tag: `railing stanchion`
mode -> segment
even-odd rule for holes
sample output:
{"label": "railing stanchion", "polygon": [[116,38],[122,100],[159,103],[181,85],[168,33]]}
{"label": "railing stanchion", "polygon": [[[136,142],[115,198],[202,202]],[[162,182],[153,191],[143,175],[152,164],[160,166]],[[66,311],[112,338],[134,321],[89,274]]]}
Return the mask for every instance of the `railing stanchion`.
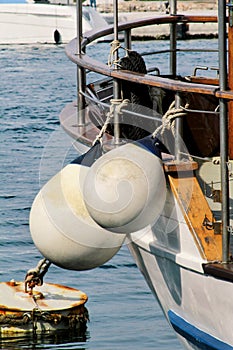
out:
{"label": "railing stanchion", "polygon": [[[229,215],[229,191],[228,158],[228,121],[227,104],[227,100],[221,98],[219,102],[220,110],[220,154],[221,176],[222,205],[222,261],[225,262],[229,261]],[[218,2],[219,33],[219,80],[220,90],[226,91],[228,83],[227,80],[227,60],[226,49],[227,45],[226,32],[226,21],[225,17],[226,5],[226,0],[222,0]],[[233,49],[229,47],[229,51]]]}
{"label": "railing stanchion", "polygon": [[124,40],[125,48],[131,50],[131,45],[132,47],[131,42],[131,31],[132,30],[128,29],[124,31]]}
{"label": "railing stanchion", "polygon": [[[183,126],[183,122],[181,118],[177,118],[176,121],[176,127],[175,144],[175,154],[177,161],[180,161],[181,159],[181,141]],[[176,108],[180,108],[181,104],[181,99],[179,93],[177,92],[175,96],[175,106]]]}
{"label": "railing stanchion", "polygon": [[[176,70],[177,70],[176,66],[177,66],[176,54],[177,44],[176,46],[177,28],[177,24],[175,23],[171,23],[170,26],[170,74],[173,74],[171,75],[176,76]],[[170,3],[170,15],[176,15],[177,13],[177,7],[176,0],[171,0]]]}
{"label": "railing stanchion", "polygon": [[[120,144],[120,133],[119,120],[119,116],[117,112],[116,105],[114,105],[114,141],[115,145]],[[114,16],[114,41],[117,45],[118,41],[118,0],[113,0]],[[116,100],[120,99],[120,87],[119,80],[117,79],[113,79],[113,98]],[[118,62],[118,50],[115,50],[114,57],[114,69],[118,70],[117,60]]]}
{"label": "railing stanchion", "polygon": [[[86,81],[86,76],[85,69],[82,67],[77,66],[77,123],[80,127],[81,126],[85,125],[85,99],[81,92],[85,91]],[[77,26],[77,55],[80,56],[82,55],[82,49],[81,45],[82,39],[82,0],[77,0],[76,3]]]}

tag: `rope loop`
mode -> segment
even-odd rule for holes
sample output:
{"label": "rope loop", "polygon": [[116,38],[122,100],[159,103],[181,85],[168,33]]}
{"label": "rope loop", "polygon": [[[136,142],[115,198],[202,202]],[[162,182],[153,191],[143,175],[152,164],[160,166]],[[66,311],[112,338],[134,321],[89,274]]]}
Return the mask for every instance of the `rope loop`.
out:
{"label": "rope loop", "polygon": [[127,99],[121,100],[123,99],[111,99],[110,101],[111,103],[109,111],[106,115],[106,119],[99,133],[96,137],[92,144],[94,146],[97,141],[100,142],[102,145],[102,140],[103,136],[106,131],[107,127],[110,122],[110,120],[114,118],[115,110],[117,114],[122,114],[122,108],[126,106],[131,102]]}
{"label": "rope loop", "polygon": [[132,50],[130,50],[122,46],[119,40],[114,40],[110,43],[110,47],[111,46],[109,55],[108,60],[108,66],[110,67],[114,65],[118,65],[120,67],[122,66],[118,63],[121,61],[121,58],[115,59],[115,53],[120,49],[124,50],[126,52],[126,56],[128,56],[128,52]]}
{"label": "rope loop", "polygon": [[111,67],[111,66],[119,63],[119,59],[117,60],[115,60],[115,56],[114,58],[116,52],[120,47],[121,49],[121,45],[119,40],[113,40],[110,45],[111,45],[110,52],[108,60],[108,66]]}
{"label": "rope loop", "polygon": [[[116,111],[118,114],[122,114],[122,108],[127,107],[130,102],[130,100],[128,99],[122,99],[124,100],[120,99],[122,100],[118,99],[120,100],[114,100],[113,104],[114,103],[118,105],[116,107]],[[117,103],[114,102],[117,101]]]}
{"label": "rope loop", "polygon": [[[153,132],[152,137],[155,138],[158,134],[159,132],[162,136],[165,130],[165,129],[170,130],[175,137],[175,121],[177,118],[184,117],[187,115],[187,111],[186,113],[181,105],[179,108],[175,108],[175,101],[173,101],[169,107],[166,113],[163,115],[162,120],[162,124]],[[185,108],[188,108],[188,105],[186,105]]]}

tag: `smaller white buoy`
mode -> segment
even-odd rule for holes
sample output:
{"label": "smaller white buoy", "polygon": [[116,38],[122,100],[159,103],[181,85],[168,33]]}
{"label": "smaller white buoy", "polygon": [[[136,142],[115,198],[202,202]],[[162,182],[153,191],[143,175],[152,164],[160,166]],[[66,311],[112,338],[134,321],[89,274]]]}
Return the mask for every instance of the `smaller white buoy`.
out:
{"label": "smaller white buoy", "polygon": [[121,146],[110,151],[97,160],[91,167],[86,177],[84,185],[84,198],[88,211],[96,223],[110,231],[118,233],[129,233],[137,231],[150,224],[153,224],[161,213],[163,209],[166,197],[166,182],[161,160],[160,158],[145,148],[134,143]]}
{"label": "smaller white buoy", "polygon": [[36,197],[32,205],[30,215],[30,229],[32,238],[36,246],[43,256],[53,263],[65,269],[78,270],[85,270],[94,268],[103,264],[109,260],[116,254],[123,244],[125,237],[124,235],[120,236],[106,230],[96,224],[87,211],[83,198],[82,191],[82,185],[90,168],[77,164],[69,164],[44,185]]}

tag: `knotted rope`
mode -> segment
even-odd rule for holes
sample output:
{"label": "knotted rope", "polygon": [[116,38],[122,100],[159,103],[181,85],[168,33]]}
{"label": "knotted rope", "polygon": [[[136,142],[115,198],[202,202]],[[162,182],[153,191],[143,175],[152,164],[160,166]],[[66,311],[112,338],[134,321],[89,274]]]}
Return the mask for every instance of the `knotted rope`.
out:
{"label": "knotted rope", "polygon": [[108,59],[108,65],[110,68],[113,64],[114,65],[118,64],[120,59],[115,60],[115,54],[118,50],[119,49],[122,47],[119,40],[113,40],[110,45],[111,45],[110,51]]}
{"label": "knotted rope", "polygon": [[122,108],[126,106],[127,106],[130,101],[127,99],[121,100],[123,99],[111,99],[110,101],[111,103],[109,112],[106,115],[106,119],[99,133],[94,140],[92,145],[96,145],[95,144],[97,141],[101,143],[102,143],[102,139],[104,134],[106,131],[107,127],[111,120],[112,119],[114,118],[115,113],[120,114],[122,114]]}
{"label": "knotted rope", "polygon": [[[169,107],[166,113],[163,115],[162,120],[162,124],[153,132],[152,137],[154,138],[160,133],[162,136],[166,129],[171,131],[174,137],[175,135],[175,120],[178,118],[186,116],[187,114],[182,106],[178,107],[180,108],[175,108],[175,101],[173,101]],[[186,108],[189,106],[187,105],[184,107]]]}
{"label": "knotted rope", "polygon": [[121,49],[125,51],[126,53],[125,57],[126,56],[127,57],[129,52],[131,52],[132,51],[122,46],[119,40],[113,40],[110,44],[111,46],[109,55],[108,60],[108,66],[110,67],[114,65],[118,65],[121,69],[121,65],[120,62],[122,59],[123,58],[118,58],[116,59],[115,55],[118,50]]}

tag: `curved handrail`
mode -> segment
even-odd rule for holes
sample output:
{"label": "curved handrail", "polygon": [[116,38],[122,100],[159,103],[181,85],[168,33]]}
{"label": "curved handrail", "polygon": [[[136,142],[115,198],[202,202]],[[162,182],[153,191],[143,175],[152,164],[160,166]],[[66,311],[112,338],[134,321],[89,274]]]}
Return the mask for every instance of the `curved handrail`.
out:
{"label": "curved handrail", "polygon": [[[217,16],[203,15],[204,16],[198,15],[164,15],[160,16],[147,17],[147,18],[128,21],[125,23],[119,23],[118,28],[119,32],[140,27],[152,25],[179,23],[217,23],[218,19]],[[109,25],[105,28],[97,31],[93,30],[86,32],[82,42],[82,46],[84,47],[88,44],[102,37],[113,33],[113,25]]]}
{"label": "curved handrail", "polygon": [[[204,94],[219,96],[221,95],[221,98],[233,99],[232,94],[227,91],[220,91],[219,86],[213,85],[199,84],[157,76],[153,76],[146,74],[140,74],[124,70],[118,70],[111,68],[107,65],[96,60],[84,53],[80,55],[76,54],[76,39],[73,39],[66,47],[66,53],[70,60],[80,67],[110,77],[123,80],[129,80],[133,82],[164,88],[168,88],[173,91],[187,91]],[[217,16],[177,15],[165,15],[132,21],[128,21],[125,23],[119,24],[118,28],[119,32],[150,25],[168,24],[175,23],[201,23],[205,22],[212,23],[217,23]],[[82,47],[85,52],[85,46],[97,39],[109,35],[113,33],[113,26],[110,25],[103,29],[96,31],[95,30],[85,33],[82,43]]]}

